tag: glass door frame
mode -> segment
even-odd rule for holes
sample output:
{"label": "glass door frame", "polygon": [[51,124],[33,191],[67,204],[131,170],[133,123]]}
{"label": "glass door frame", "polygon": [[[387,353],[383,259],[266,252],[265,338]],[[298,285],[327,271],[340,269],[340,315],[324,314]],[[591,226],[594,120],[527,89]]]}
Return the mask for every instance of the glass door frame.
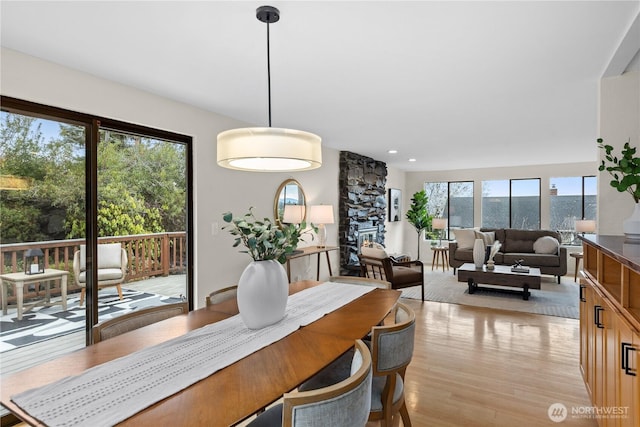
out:
{"label": "glass door frame", "polygon": [[86,297],[86,318],[85,337],[86,345],[92,344],[92,328],[98,321],[98,307],[97,290],[93,284],[97,283],[97,270],[94,266],[94,255],[97,251],[98,238],[97,221],[98,204],[97,181],[97,151],[100,127],[102,126],[123,132],[161,139],[184,144],[186,151],[185,156],[186,166],[186,248],[187,256],[186,289],[189,311],[193,310],[193,299],[194,295],[193,284],[194,273],[193,269],[194,253],[192,234],[193,226],[193,138],[189,136],[92,115],[0,95],[0,104],[2,111],[62,122],[85,127],[85,195],[86,217],[86,272],[87,276]]}

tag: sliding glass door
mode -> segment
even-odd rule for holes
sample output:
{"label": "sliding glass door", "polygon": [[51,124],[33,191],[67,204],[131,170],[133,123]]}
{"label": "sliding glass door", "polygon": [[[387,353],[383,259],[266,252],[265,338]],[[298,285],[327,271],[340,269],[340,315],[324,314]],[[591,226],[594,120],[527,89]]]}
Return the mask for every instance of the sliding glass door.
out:
{"label": "sliding glass door", "polygon": [[[15,286],[7,285],[7,314],[2,316],[0,344],[3,375],[14,350],[19,370],[41,362],[51,355],[90,343],[92,325],[139,308],[187,300],[192,308],[192,242],[189,235],[192,228],[191,157],[191,137],[5,97],[2,98],[0,153],[0,247],[2,255],[1,275],[24,275],[26,256],[35,254],[35,263],[42,262],[47,273],[58,272],[53,280],[37,280],[32,277],[24,288],[25,299],[19,305]],[[18,354],[19,348],[46,344],[47,348],[28,352],[37,358],[28,360]],[[66,298],[62,279],[66,275]]]}
{"label": "sliding glass door", "polygon": [[[120,258],[127,277],[121,284],[108,279],[106,269],[119,266],[106,264],[107,260],[98,260],[105,268],[98,264],[98,317],[100,321],[140,308],[186,300],[187,290],[186,272],[188,254],[186,248],[187,206],[186,145],[149,136],[100,127],[97,157],[97,195],[98,257],[103,254]],[[109,253],[115,247],[117,253]]]}

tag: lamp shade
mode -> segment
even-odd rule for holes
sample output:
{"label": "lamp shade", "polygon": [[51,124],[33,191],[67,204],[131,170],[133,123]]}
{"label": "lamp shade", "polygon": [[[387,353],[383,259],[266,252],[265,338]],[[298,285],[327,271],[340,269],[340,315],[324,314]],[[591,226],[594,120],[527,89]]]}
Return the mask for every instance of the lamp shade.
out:
{"label": "lamp shade", "polygon": [[445,218],[434,218],[432,221],[432,228],[436,230],[443,230],[447,228],[447,219]]}
{"label": "lamp shade", "polygon": [[314,205],[310,207],[309,218],[309,222],[316,224],[333,224],[334,222],[333,208],[332,205]]}
{"label": "lamp shade", "polygon": [[275,172],[280,171],[299,171],[315,169],[320,167],[322,163],[321,140],[319,136],[308,132],[290,129],[267,127],[233,129],[222,132],[217,136],[217,162],[219,166],[231,169],[249,171]]}
{"label": "lamp shade", "polygon": [[596,228],[596,224],[595,220],[576,220],[575,223],[575,228],[576,232],[588,233],[592,233],[595,232]]}
{"label": "lamp shade", "polygon": [[305,214],[305,205],[285,205],[284,209],[282,222],[290,224],[299,224],[303,222]]}

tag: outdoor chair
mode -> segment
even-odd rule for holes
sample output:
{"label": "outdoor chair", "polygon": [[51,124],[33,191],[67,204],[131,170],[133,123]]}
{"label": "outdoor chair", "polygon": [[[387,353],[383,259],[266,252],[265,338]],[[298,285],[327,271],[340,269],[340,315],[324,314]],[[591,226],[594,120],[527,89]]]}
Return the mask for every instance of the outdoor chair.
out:
{"label": "outdoor chair", "polygon": [[284,393],[283,403],[271,407],[249,423],[247,427],[280,426],[286,427],[319,426],[344,427],[363,427],[367,422],[371,404],[372,374],[372,358],[368,347],[360,340],[356,340],[355,349],[350,366],[350,372],[343,381],[314,391]]}
{"label": "outdoor chair", "polygon": [[133,311],[97,324],[93,328],[93,342],[94,344],[102,341],[122,334],[160,321],[178,315],[188,313],[188,303],[185,302],[170,304],[164,304]]}
{"label": "outdoor chair", "polygon": [[[120,243],[111,243],[109,244],[99,244],[97,248],[98,272],[98,280],[97,287],[98,289],[109,286],[116,286],[120,301],[123,297],[121,285],[125,282],[128,261],[127,254]],[[86,284],[86,245],[80,245],[80,250],[74,252],[73,267],[75,281],[77,286],[81,287],[81,293],[79,305],[82,306],[85,298]]]}

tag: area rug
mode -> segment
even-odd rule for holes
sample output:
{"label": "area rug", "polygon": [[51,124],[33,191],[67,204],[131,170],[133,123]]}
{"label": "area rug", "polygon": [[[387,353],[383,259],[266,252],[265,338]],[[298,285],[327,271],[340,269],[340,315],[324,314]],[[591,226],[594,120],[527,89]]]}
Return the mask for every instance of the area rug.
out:
{"label": "area rug", "polygon": [[[579,285],[572,281],[572,277],[563,277],[559,285],[555,276],[542,276],[541,290],[530,290],[531,294],[528,301],[523,301],[521,293],[508,292],[518,288],[494,287],[500,290],[480,290],[473,294],[468,294],[468,287],[466,282],[458,282],[456,275],[450,272],[425,272],[425,300],[439,302],[491,308],[578,319],[579,317]],[[420,286],[403,289],[402,298],[420,299]]]}
{"label": "area rug", "polygon": [[[85,329],[85,305],[79,308],[79,294],[68,298],[66,311],[62,311],[62,306],[36,307],[24,314],[22,320],[18,321],[16,317],[16,309],[10,310],[8,314],[0,317],[0,353],[19,347],[36,343],[62,335]],[[123,300],[120,300],[115,288],[108,288],[100,291],[98,297],[98,314],[100,321],[107,320],[138,309],[163,304],[180,302],[180,298],[173,298],[145,292],[123,289]]]}

